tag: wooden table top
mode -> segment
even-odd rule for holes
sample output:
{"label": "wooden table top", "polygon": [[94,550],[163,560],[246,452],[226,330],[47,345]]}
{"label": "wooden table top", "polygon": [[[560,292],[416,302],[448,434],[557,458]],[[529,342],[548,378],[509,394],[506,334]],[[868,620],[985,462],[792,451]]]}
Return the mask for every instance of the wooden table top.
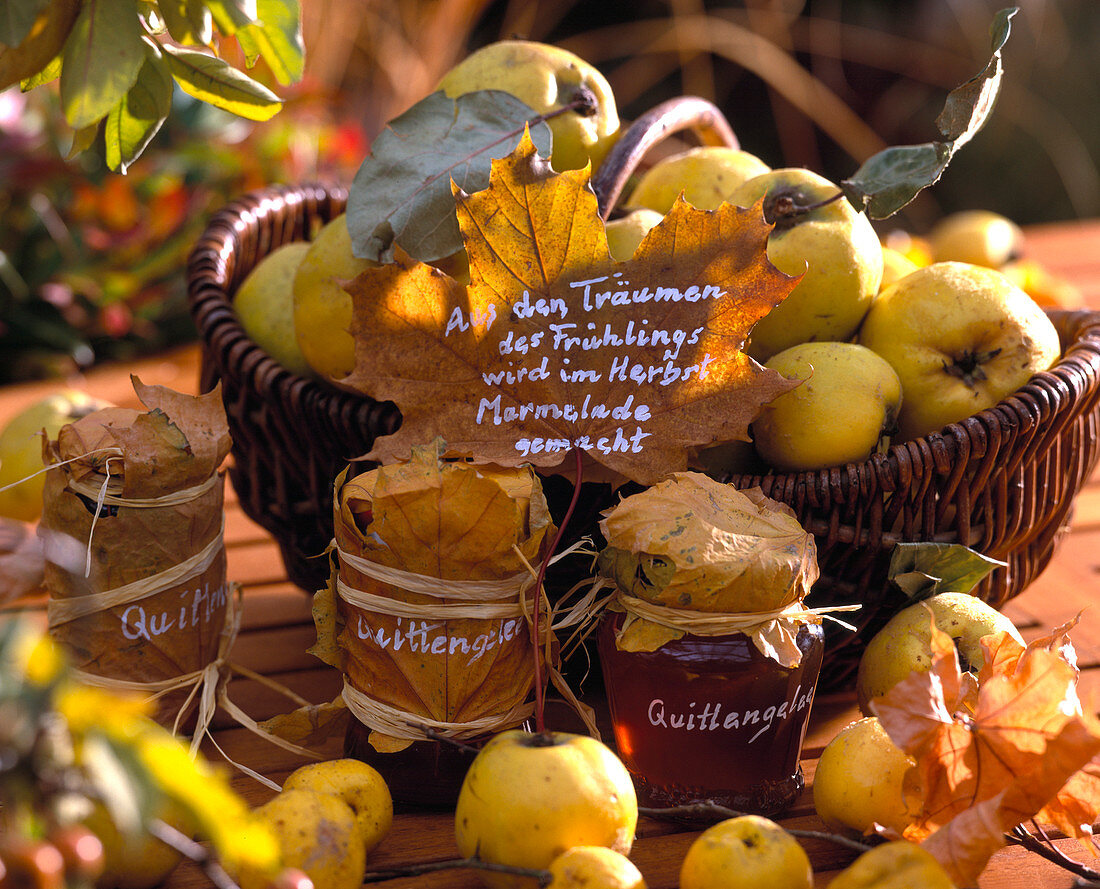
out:
{"label": "wooden table top", "polygon": [[[288,582],[273,539],[241,511],[229,487],[226,532],[229,579],[243,585],[244,622],[230,659],[272,678],[314,703],[332,700],[339,692],[340,676],[306,652],[315,639],[308,594]],[[1004,609],[1029,638],[1084,612],[1073,638],[1080,659],[1084,700],[1095,702],[1100,694],[1100,610],[1093,607],[1100,592],[1100,472],[1089,481],[1078,498],[1072,527],[1045,573]],[[1100,309],[1100,220],[1039,226],[1028,229],[1028,252],[1052,271],[1078,284],[1088,305]],[[165,385],[184,392],[198,391],[198,352],[195,346],[122,366],[99,367],[74,384],[114,403],[136,405],[128,375],[135,372],[145,383]],[[374,869],[457,857],[450,813],[403,812],[368,864]],[[697,832],[671,823],[642,818],[632,856],[652,889],[676,887],[680,862]],[[1074,885],[1074,878],[1062,869],[1018,848],[1007,848],[996,854],[980,880],[981,889],[1058,889]],[[257,738],[222,713],[215,719],[215,740],[228,755],[278,782],[304,760]],[[816,760],[834,733],[858,716],[853,693],[830,693],[816,698],[802,762],[808,782],[812,782]],[[287,700],[255,682],[237,678],[230,684],[230,698],[257,720],[288,710]],[[851,851],[823,841],[804,841],[815,868],[816,886],[823,887],[855,855]],[[0,388],[0,425],[25,406],[57,388],[57,383],[35,383]],[[482,885],[473,872],[451,870],[434,875],[391,881],[393,887],[474,887]],[[780,820],[784,825],[820,829],[808,785],[794,806]],[[233,783],[243,796],[258,804],[272,793],[244,774],[234,773]],[[209,886],[200,872],[186,863],[169,880],[173,889]],[[45,597],[38,594],[16,604],[19,609],[43,614]],[[207,744],[206,752],[214,761],[221,757]],[[340,755],[338,741],[327,753]]]}

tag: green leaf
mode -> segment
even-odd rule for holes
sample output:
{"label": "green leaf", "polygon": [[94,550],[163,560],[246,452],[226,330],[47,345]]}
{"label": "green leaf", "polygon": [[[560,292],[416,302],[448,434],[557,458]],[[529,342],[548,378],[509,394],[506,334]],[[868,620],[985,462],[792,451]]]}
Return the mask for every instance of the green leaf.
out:
{"label": "green leaf", "polygon": [[304,69],[304,48],[301,31],[300,10],[297,0],[258,0],[257,5],[260,20],[239,30],[236,36],[251,63],[258,56],[262,56],[279,82],[284,85],[295,83],[301,79]]}
{"label": "green leaf", "polygon": [[19,83],[21,91],[26,92],[33,89],[51,82],[61,76],[62,67],[62,58],[59,54],[37,73]]}
{"label": "green leaf", "polygon": [[243,28],[256,21],[258,17],[257,8],[257,0],[207,0],[206,4],[212,14],[214,23],[221,34],[225,36],[233,36],[239,29]]}
{"label": "green leaf", "polygon": [[72,128],[79,129],[103,118],[120,102],[135,82],[145,58],[142,30],[133,0],[86,0],[78,16],[63,50],[63,66],[60,81],[61,104],[66,117]]}
{"label": "green leaf", "polygon": [[158,9],[172,38],[183,45],[206,45],[211,42],[213,34],[212,16],[206,5],[199,0],[159,0]]}
{"label": "green leaf", "polygon": [[[381,262],[393,261],[395,243],[415,258],[425,262],[447,257],[463,248],[450,181],[469,194],[487,188],[492,159],[506,156],[518,143],[526,125],[538,114],[518,99],[502,91],[484,90],[472,92],[453,100],[441,92],[431,94],[394,119],[374,141],[371,153],[359,168],[348,194],[347,221],[355,255]],[[531,137],[541,155],[549,158],[552,136],[544,120],[530,126]]]}
{"label": "green leaf", "polygon": [[981,72],[951,92],[936,122],[944,140],[911,146],[890,147],[872,156],[852,176],[840,184],[848,200],[874,218],[885,218],[899,211],[921,191],[937,182],[957,150],[971,140],[987,122],[997,99],[1003,72],[1001,53],[1010,33],[1010,21],[1019,9],[1013,6],[997,13],[991,26],[991,59]]}
{"label": "green leaf", "polygon": [[888,575],[912,601],[917,601],[942,592],[971,592],[976,585],[996,568],[1006,566],[1005,562],[993,559],[964,545],[928,542],[906,543],[897,543],[892,551]]}
{"label": "green leaf", "polygon": [[986,67],[973,78],[951,92],[946,100],[944,109],[936,120],[937,126],[945,138],[953,142],[955,151],[964,144],[985,125],[995,104],[1003,72],[1001,53],[1011,30],[1010,20],[1019,9],[1012,8],[1003,10],[998,14],[991,26],[992,56]]}
{"label": "green leaf", "polygon": [[94,145],[99,129],[99,123],[98,121],[85,127],[73,131],[73,141],[66,159],[71,160],[83,152],[88,150]]}
{"label": "green leaf", "polygon": [[110,169],[125,173],[129,165],[140,156],[169,114],[173,88],[171,75],[164,60],[150,55],[142,68],[137,81],[120,104],[108,115],[104,131],[105,139],[106,160]]}
{"label": "green leaf", "polygon": [[282,100],[268,89],[222,60],[198,51],[174,47],[166,44],[162,48],[173,76],[185,92],[195,98],[247,119],[261,121],[269,119],[282,108]]}
{"label": "green leaf", "polygon": [[40,14],[45,11],[49,4],[50,0],[4,0],[0,13],[0,43],[10,47],[18,46],[29,34],[34,23]]}
{"label": "green leaf", "polygon": [[868,216],[878,219],[888,217],[909,203],[921,190],[937,181],[947,166],[953,153],[950,146],[941,142],[931,142],[919,145],[890,147],[874,155],[863,164],[852,178],[841,183],[842,188],[853,204],[864,209]]}

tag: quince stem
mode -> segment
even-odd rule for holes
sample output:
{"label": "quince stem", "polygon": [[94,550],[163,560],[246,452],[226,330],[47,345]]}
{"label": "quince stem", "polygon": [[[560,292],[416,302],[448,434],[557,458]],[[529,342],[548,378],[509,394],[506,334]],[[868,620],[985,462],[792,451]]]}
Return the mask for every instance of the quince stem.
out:
{"label": "quince stem", "polygon": [[780,229],[789,228],[796,224],[799,217],[826,206],[844,197],[844,193],[839,191],[830,197],[808,204],[799,203],[797,194],[780,192],[765,200],[764,207],[765,220]]}

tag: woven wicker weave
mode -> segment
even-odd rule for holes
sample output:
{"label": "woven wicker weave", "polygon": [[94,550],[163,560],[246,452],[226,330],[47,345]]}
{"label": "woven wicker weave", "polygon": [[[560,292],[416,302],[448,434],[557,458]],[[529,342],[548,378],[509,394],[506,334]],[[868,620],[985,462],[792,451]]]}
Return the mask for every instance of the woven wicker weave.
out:
{"label": "woven wicker weave", "polygon": [[[962,542],[1009,564],[982,583],[980,594],[997,606],[1023,590],[1046,566],[1069,518],[1074,497],[1098,460],[1100,413],[1100,314],[1055,312],[1051,315],[1067,349],[1059,363],[997,406],[925,438],[896,447],[865,462],[817,472],[733,477],[730,482],[742,488],[759,484],[768,495],[789,504],[817,538],[822,577],[813,595],[814,605],[861,602],[866,606],[854,619],[862,632],[832,631],[824,686],[836,685],[851,668],[865,638],[904,603],[885,578],[891,547],[899,540]],[[259,258],[285,242],[303,238],[344,209],[344,191],[310,186],[275,188],[241,197],[215,216],[192,252],[188,268],[190,302],[203,342],[203,390],[220,381],[234,442],[231,478],[245,512],[278,539],[290,578],[308,591],[322,586],[329,571],[323,552],[332,536],[332,480],[348,461],[369,451],[376,436],[392,433],[401,418],[396,408],[290,374],[249,340],[230,305],[234,291]]]}
{"label": "woven wicker weave", "polygon": [[308,592],[322,587],[329,574],[324,553],[332,537],[332,487],[335,476],[353,459],[369,451],[375,436],[394,431],[401,417],[394,405],[347,394],[319,382],[293,375],[257,347],[242,329],[231,303],[233,293],[260,258],[285,243],[308,238],[320,225],[344,211],[346,191],[315,186],[273,188],[244,196],[228,205],[213,217],[188,258],[189,305],[203,340],[202,389],[207,392],[220,381],[233,442],[233,463],[229,474],[244,511],[278,540],[289,578]]}

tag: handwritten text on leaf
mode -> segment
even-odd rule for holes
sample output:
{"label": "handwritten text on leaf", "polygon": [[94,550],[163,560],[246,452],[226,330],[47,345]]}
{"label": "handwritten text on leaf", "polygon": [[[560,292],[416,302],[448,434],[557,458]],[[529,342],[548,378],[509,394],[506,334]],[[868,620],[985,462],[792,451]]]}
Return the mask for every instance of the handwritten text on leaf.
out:
{"label": "handwritten text on leaf", "polygon": [[383,461],[406,458],[414,446],[441,436],[454,452],[503,465],[556,466],[575,447],[610,469],[646,484],[684,467],[690,446],[747,438],[747,427],[763,404],[795,385],[747,358],[740,350],[752,326],[790,292],[797,280],[779,273],[765,258],[768,227],[759,207],[743,210],[730,205],[704,212],[680,202],[647,237],[630,262],[613,263],[586,170],[555,173],[526,136],[511,157],[494,163],[489,188],[472,196],[456,191],[459,222],[470,261],[471,285],[466,288],[436,270],[399,255],[397,263],[366,271],[347,287],[354,298],[353,333],[357,340],[357,367],[343,383],[379,399],[393,399],[404,417],[398,433],[379,439],[369,457]]}

